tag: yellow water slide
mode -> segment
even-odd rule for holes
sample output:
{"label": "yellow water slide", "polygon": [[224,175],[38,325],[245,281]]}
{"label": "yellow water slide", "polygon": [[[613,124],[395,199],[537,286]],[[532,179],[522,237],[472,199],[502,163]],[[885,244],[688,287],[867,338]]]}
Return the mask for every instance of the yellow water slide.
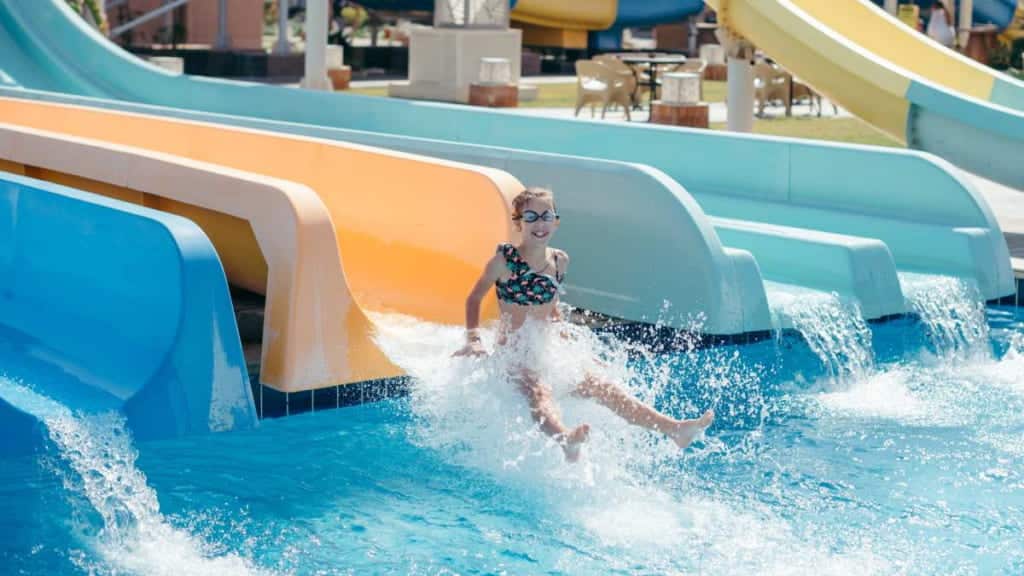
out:
{"label": "yellow water slide", "polygon": [[522,31],[522,41],[524,45],[543,46],[555,46],[564,48],[585,49],[588,45],[588,31],[606,29],[613,25],[617,16],[618,0],[596,0],[585,2],[569,0],[518,0],[511,14],[511,18]]}
{"label": "yellow water slide", "polygon": [[1024,172],[1018,168],[1024,149],[1024,93],[1020,83],[943,49],[899,23],[866,0],[708,0],[717,11],[720,25],[733,35],[748,40],[798,76],[863,119],[912,147],[936,154],[972,172],[1013,187],[1024,188]]}
{"label": "yellow water slide", "polygon": [[944,47],[922,34],[910,28],[868,0],[792,0],[793,4],[815,19],[856,44],[894,64],[941,86],[968,96],[1017,109],[1024,109],[1024,84],[953,50]]}
{"label": "yellow water slide", "polygon": [[[229,185],[230,178],[205,180],[168,169],[158,172],[165,180],[159,187],[147,176],[133,173],[159,164],[102,162],[99,155],[44,145],[37,137],[34,157],[21,139],[17,152],[12,139],[0,139],[0,158],[7,157],[7,170],[18,164],[35,176],[68,183],[84,189],[139,202],[192,218],[206,231],[217,248],[231,283],[265,294],[269,300],[290,291],[269,289],[276,275],[268,267],[295,267],[289,275],[323,280],[322,290],[307,287],[306,298],[268,302],[264,331],[263,383],[288,392],[394,376],[400,373],[376,347],[373,325],[365,311],[395,312],[437,322],[462,323],[465,296],[497,243],[515,239],[507,205],[522,184],[500,171],[330,141],[82,107],[0,98],[0,123],[58,135],[136,149],[229,169],[237,182],[246,172],[275,179],[277,191]],[[291,350],[309,349],[304,359],[288,363],[272,354],[278,339],[297,339]],[[285,325],[279,315],[301,319],[282,335],[276,329]],[[44,160],[50,153],[67,154],[62,164]],[[494,317],[497,308],[492,300],[485,305],[485,314]],[[283,198],[270,202],[273,196],[299,196],[300,203]]]}
{"label": "yellow water slide", "polygon": [[512,19],[518,22],[557,29],[580,30],[602,30],[611,27],[616,20],[618,8],[618,0],[518,0],[511,14]]}

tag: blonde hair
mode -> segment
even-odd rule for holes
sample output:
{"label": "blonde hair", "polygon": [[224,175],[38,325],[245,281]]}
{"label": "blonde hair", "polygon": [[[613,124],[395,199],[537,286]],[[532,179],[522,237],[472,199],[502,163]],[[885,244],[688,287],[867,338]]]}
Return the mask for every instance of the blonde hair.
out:
{"label": "blonde hair", "polygon": [[552,190],[541,187],[528,187],[521,192],[512,200],[513,216],[513,220],[518,220],[522,218],[522,214],[525,207],[531,200],[547,200],[551,202],[553,208],[557,212]]}

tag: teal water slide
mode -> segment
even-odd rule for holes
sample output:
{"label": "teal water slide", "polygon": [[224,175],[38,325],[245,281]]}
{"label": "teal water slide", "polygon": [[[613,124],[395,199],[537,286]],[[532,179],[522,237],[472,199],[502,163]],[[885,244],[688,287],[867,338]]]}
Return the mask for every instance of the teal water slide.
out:
{"label": "teal water slide", "polygon": [[223,269],[210,241],[193,222],[174,216],[21,176],[0,172],[0,456],[38,449],[46,441],[40,417],[60,418],[64,409],[90,413],[113,412],[123,415],[134,436],[142,440],[255,426],[257,416]]}
{"label": "teal water slide", "polygon": [[[3,94],[145,111],[357,142],[504,168],[527,184],[552,185],[563,200],[560,208],[580,225],[575,233],[565,225],[564,247],[575,252],[593,250],[602,262],[617,245],[624,258],[636,252],[634,239],[646,229],[672,228],[672,220],[651,227],[669,203],[683,206],[674,218],[690,218],[686,226],[700,232],[702,246],[711,254],[713,277],[676,280],[705,286],[699,308],[712,311],[708,332],[729,333],[769,328],[762,278],[838,292],[858,299],[865,316],[872,318],[904,311],[897,269],[968,277],[976,280],[983,295],[990,299],[1013,293],[1007,246],[990,211],[975,189],[944,162],[927,154],[665,128],[528,117],[450,105],[301,91],[269,86],[174,76],[139,62],[82,25],[57,1],[1,0],[0,17],[0,64],[12,86],[67,92],[80,98],[16,89]],[[571,303],[632,319],[650,321],[662,290],[625,290],[601,283],[597,270],[579,282]],[[670,260],[632,262],[640,283],[665,268],[669,277],[683,275],[690,254],[683,243]],[[621,300],[626,292],[643,301],[643,307]],[[604,177],[610,170],[632,175],[632,179]],[[677,311],[687,312],[686,302],[672,301]],[[120,98],[120,103],[83,97]]]}

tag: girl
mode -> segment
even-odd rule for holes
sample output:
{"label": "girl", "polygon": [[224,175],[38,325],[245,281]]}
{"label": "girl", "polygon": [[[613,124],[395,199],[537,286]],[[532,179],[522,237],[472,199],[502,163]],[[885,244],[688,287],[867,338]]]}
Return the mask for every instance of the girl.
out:
{"label": "girl", "polygon": [[[543,354],[535,340],[551,335],[549,329],[561,320],[557,305],[569,260],[567,253],[547,246],[560,223],[551,191],[541,188],[528,188],[513,199],[513,219],[523,236],[520,246],[501,244],[467,298],[466,307],[467,341],[455,356],[486,356],[478,331],[480,304],[493,285],[496,289],[501,317],[497,341],[497,346],[515,354],[510,373],[529,403],[531,414],[543,432],[560,443],[568,461],[573,462],[579,458],[580,448],[589,438],[590,427],[584,423],[571,429],[564,425],[550,389],[536,369]],[[631,396],[617,384],[603,380],[587,371],[571,392],[578,397],[591,398],[632,424],[665,434],[681,448],[688,446],[695,437],[712,423],[714,415],[710,409],[698,420],[677,420],[661,413]],[[558,334],[565,339],[570,337],[563,329]]]}

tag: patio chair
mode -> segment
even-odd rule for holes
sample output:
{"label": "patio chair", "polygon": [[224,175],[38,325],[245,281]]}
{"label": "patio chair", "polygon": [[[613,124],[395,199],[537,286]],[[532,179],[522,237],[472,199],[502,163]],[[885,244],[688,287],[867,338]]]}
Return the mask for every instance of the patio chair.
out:
{"label": "patio chair", "polygon": [[[821,95],[809,85],[795,78],[792,81],[792,101],[797,102],[805,99],[809,101],[810,111],[813,115],[816,106],[818,118],[822,116],[822,104],[823,100]],[[830,102],[835,115],[838,115],[838,108],[834,102]]]}
{"label": "patio chair", "polygon": [[594,114],[593,103],[602,103],[602,114],[600,118],[604,119],[608,108],[612,103],[617,103],[622,105],[625,111],[627,121],[631,120],[630,111],[632,100],[629,81],[621,74],[616,72],[603,63],[590,60],[580,60],[575,63],[577,75],[577,99],[574,116],[578,116],[580,110],[586,103],[591,103],[592,118]]}
{"label": "patio chair", "polygon": [[786,115],[789,116],[791,112],[790,89],[791,76],[781,68],[767,62],[761,61],[754,64],[754,74],[755,98],[758,116],[763,116],[766,105],[770,102],[779,101],[783,103],[786,109]]}
{"label": "patio chair", "polygon": [[604,64],[623,77],[627,79],[632,102],[634,106],[638,106],[643,93],[649,91],[648,76],[645,72],[638,70],[631,66],[621,61],[617,55],[611,54],[602,54],[594,57],[593,60]]}

